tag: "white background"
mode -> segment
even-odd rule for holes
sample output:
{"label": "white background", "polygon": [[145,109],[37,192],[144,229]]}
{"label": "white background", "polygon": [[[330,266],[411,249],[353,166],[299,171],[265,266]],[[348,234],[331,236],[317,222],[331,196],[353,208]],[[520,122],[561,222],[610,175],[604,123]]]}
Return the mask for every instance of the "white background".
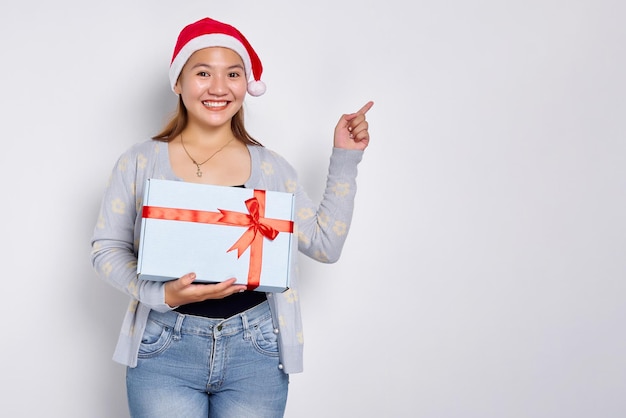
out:
{"label": "white background", "polygon": [[626,264],[626,24],[626,4],[622,0],[398,1],[218,1],[112,0],[104,2],[17,0],[3,3],[0,19],[2,149],[0,153],[2,258],[0,413],[3,417],[126,418],[124,368],[110,360],[128,300],[95,276],[89,261],[89,243],[105,181],[117,157],[130,146],[158,132],[177,101],[168,87],[167,70],[176,36],[184,25],[207,15],[236,25],[251,41],[265,64],[266,95],[247,99],[249,130],[265,144],[290,159],[313,198],[321,196],[335,123],[342,113],[355,111],[371,98],[376,103],[369,113],[372,141],[359,170],[357,208],[342,260],[329,266],[302,259],[305,336],[305,373],[292,376],[286,417],[548,418],[552,417],[626,417]]}

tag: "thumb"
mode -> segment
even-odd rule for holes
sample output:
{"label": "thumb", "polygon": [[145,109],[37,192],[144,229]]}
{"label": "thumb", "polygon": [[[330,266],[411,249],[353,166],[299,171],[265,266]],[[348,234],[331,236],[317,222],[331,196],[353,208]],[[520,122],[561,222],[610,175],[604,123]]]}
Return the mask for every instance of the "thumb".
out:
{"label": "thumb", "polygon": [[358,114],[359,113],[352,113],[350,114],[343,114],[340,118],[337,124],[337,128],[346,128],[349,126],[349,122],[355,118]]}
{"label": "thumb", "polygon": [[196,274],[192,272],[187,274],[183,276],[178,280],[181,288],[183,288],[189,286],[196,278]]}

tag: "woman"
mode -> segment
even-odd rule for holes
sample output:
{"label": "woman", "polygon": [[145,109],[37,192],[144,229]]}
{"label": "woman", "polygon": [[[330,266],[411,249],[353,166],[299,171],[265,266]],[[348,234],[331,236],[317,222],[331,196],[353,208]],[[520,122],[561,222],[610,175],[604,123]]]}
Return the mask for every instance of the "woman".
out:
{"label": "woman", "polygon": [[151,139],[135,145],[121,155],[114,167],[104,195],[92,242],[92,262],[98,275],[131,297],[113,359],[127,366],[127,389],[130,413],[134,417],[282,417],[285,409],[290,373],[302,372],[302,332],[298,294],[296,256],[291,263],[290,289],[282,293],[248,291],[233,278],[216,284],[198,283],[194,271],[167,283],[138,280],[136,269],[144,183],[149,178],[290,192],[295,194],[295,220],[299,251],[319,261],[329,263],[338,260],[351,222],[356,186],[357,166],[370,139],[365,115],[374,103],[368,102],[358,112],[341,116],[334,132],[334,144],[329,166],[327,187],[321,202],[315,205],[299,184],[295,170],[280,156],[264,147],[249,134],[244,127],[242,106],[247,93],[256,97],[264,93],[261,61],[248,41],[235,27],[206,17],[187,26],[179,34],[170,66],[170,85],[179,98],[178,111],[161,132]]}

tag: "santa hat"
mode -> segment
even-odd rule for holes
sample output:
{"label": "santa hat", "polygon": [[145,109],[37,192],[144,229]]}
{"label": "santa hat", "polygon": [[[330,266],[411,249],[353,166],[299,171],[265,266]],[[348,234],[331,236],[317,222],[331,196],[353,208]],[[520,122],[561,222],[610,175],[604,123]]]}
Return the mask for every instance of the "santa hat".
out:
{"label": "santa hat", "polygon": [[230,25],[209,18],[205,18],[186,26],[180,33],[173,54],[170,66],[169,75],[171,86],[173,90],[184,65],[195,51],[209,47],[224,47],[235,51],[243,60],[245,73],[248,80],[253,76],[253,80],[248,83],[247,92],[253,96],[259,96],[266,92],[266,85],[260,80],[263,69],[260,59],[248,41],[237,29]]}

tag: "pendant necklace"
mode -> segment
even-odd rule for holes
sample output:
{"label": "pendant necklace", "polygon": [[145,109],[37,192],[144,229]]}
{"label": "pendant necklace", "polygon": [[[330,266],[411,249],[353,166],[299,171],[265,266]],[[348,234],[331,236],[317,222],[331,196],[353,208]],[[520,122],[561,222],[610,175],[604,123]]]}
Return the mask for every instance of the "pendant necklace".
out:
{"label": "pendant necklace", "polygon": [[199,163],[190,155],[185,146],[184,143],[182,133],[181,136],[181,146],[182,144],[184,150],[187,155],[196,166],[197,167],[197,171],[196,173],[197,177],[202,177],[203,174],[200,167],[204,164],[210,160],[218,153],[224,149],[229,143],[233,141],[234,137],[232,138],[228,141],[220,148],[216,151],[204,161],[200,163]]}

